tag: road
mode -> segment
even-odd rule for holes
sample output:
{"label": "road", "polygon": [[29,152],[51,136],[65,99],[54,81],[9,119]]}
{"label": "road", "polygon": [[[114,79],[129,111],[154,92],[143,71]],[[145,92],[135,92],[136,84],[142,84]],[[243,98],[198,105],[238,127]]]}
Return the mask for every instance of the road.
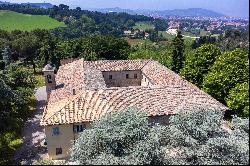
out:
{"label": "road", "polygon": [[37,100],[36,105],[36,109],[34,113],[30,116],[26,122],[22,132],[23,143],[22,146],[17,149],[14,155],[14,160],[17,165],[32,165],[32,163],[36,160],[43,158],[47,158],[47,150],[45,146],[43,145],[45,136],[43,126],[42,128],[39,124],[42,117],[42,115],[43,109],[46,104],[47,97],[46,94],[46,90],[45,86],[41,87],[36,90],[35,91],[35,96]]}

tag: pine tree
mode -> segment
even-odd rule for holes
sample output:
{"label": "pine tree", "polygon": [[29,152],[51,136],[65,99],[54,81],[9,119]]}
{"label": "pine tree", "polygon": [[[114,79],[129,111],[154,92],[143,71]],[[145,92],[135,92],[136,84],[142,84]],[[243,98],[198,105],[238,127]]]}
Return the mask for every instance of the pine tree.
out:
{"label": "pine tree", "polygon": [[172,42],[173,47],[172,62],[172,70],[176,72],[177,73],[179,73],[180,70],[183,66],[185,58],[184,55],[184,44],[183,35],[182,37],[180,30],[179,32],[178,30],[177,35]]}

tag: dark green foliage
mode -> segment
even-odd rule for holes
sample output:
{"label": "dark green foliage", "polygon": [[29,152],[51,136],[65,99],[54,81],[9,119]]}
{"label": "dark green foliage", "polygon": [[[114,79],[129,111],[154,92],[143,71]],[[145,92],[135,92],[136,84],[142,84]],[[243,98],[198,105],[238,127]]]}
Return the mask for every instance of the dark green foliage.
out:
{"label": "dark green foliage", "polygon": [[193,42],[192,44],[192,48],[195,49],[199,47],[204,44],[214,44],[216,42],[216,38],[211,36],[202,36],[200,37]]}
{"label": "dark green foliage", "polygon": [[225,31],[225,35],[220,37],[218,41],[216,42],[219,48],[220,48],[224,51],[231,51],[235,49],[236,48],[240,48],[245,51],[248,52],[249,52],[249,28],[248,30],[243,32],[236,29],[231,29],[233,30],[227,30]]}
{"label": "dark green foliage", "polygon": [[180,69],[184,68],[183,67],[184,62],[185,58],[184,53],[184,42],[182,34],[181,36],[181,31],[179,31],[178,30],[177,35],[172,42],[173,47],[172,60],[172,70],[176,72],[177,73],[179,73]]}
{"label": "dark green foliage", "polygon": [[217,56],[221,54],[220,50],[218,48],[211,44],[206,44],[194,50],[194,52],[190,52],[186,58],[184,67],[181,71],[180,74],[184,76],[185,76],[186,79],[200,87],[201,87],[203,82],[203,78],[209,71],[210,66],[213,64]]}
{"label": "dark green foliage", "polygon": [[30,112],[30,107],[35,107],[30,104],[32,100],[33,90],[35,83],[35,79],[33,73],[29,70],[25,69],[23,66],[14,64],[9,64],[5,70],[0,72],[0,150],[0,165],[5,164],[10,164],[12,160],[13,154],[15,150],[22,142],[22,141],[19,137],[21,129],[26,119]]}
{"label": "dark green foliage", "polygon": [[36,81],[33,73],[29,72],[31,71],[29,70],[17,65],[18,64],[12,64],[8,66],[7,70],[6,75],[9,79],[9,80],[8,84],[15,89],[19,88],[17,87],[29,88],[33,89],[35,87]]}
{"label": "dark green foliage", "polygon": [[204,90],[217,99],[225,104],[225,100],[228,95],[230,90],[236,86],[236,84],[240,83],[247,82],[248,78],[249,78],[248,65],[248,54],[245,52],[239,49],[235,49],[234,51],[230,52],[225,52],[217,57],[213,65],[211,66],[210,71],[204,78],[203,87]]}
{"label": "dark green foliage", "polygon": [[245,83],[240,83],[236,84],[236,86],[229,91],[229,95],[227,96],[226,101],[227,105],[232,109],[237,111],[238,115],[245,117],[248,117],[249,115],[249,83],[247,82],[243,82]]}

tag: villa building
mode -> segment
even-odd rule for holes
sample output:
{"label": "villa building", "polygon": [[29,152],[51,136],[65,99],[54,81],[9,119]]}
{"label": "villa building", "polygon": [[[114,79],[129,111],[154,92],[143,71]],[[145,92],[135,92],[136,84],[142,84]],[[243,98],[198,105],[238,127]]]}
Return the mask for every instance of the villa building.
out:
{"label": "villa building", "polygon": [[170,115],[177,114],[179,110],[184,109],[188,110],[191,107],[199,105],[213,107],[223,110],[228,108],[200,89],[172,71],[162,65],[156,61],[150,60],[114,60],[84,61],[82,58],[77,60],[72,60],[64,61],[58,70],[57,74],[54,74],[54,68],[47,64],[43,69],[46,83],[46,89],[48,97],[48,102],[47,106],[44,110],[42,119],[40,124],[45,128],[46,139],[49,157],[52,159],[60,159],[69,157],[69,149],[82,131],[91,127],[91,122],[99,119],[108,112],[120,111],[131,107],[147,113],[149,117],[149,121],[153,124],[158,123],[166,126]]}

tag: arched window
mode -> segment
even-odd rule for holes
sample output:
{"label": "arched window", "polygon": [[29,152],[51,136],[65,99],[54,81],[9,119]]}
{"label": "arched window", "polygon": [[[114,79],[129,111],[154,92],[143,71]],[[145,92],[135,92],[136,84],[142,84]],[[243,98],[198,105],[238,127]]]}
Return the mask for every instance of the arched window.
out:
{"label": "arched window", "polygon": [[48,83],[52,83],[52,79],[51,75],[47,75],[47,81]]}

